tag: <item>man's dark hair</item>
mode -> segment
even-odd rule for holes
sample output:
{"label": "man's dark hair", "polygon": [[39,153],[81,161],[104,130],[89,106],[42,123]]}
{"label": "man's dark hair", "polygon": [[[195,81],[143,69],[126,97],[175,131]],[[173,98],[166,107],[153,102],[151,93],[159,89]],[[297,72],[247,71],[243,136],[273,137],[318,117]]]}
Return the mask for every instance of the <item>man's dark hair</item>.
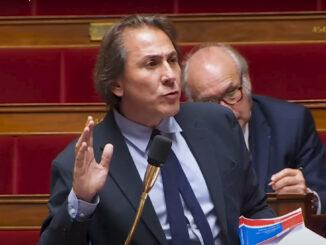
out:
{"label": "man's dark hair", "polygon": [[124,19],[119,23],[115,25],[107,32],[103,38],[97,60],[94,77],[94,81],[96,90],[106,103],[112,107],[116,106],[119,101],[119,97],[118,97],[112,93],[113,84],[123,75],[126,61],[126,53],[124,46],[122,35],[125,29],[129,28],[136,29],[146,26],[156,28],[164,32],[170,39],[179,57],[179,51],[176,42],[176,31],[172,24],[167,18],[159,16],[149,16],[133,15]]}

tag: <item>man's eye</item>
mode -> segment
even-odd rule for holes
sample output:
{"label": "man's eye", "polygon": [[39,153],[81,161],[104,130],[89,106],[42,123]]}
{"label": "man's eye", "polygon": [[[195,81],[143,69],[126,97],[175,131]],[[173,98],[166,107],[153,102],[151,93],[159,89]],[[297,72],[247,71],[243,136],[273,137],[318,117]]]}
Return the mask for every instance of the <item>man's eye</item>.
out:
{"label": "man's eye", "polygon": [[236,91],[233,91],[228,93],[223,97],[231,98],[235,97]]}
{"label": "man's eye", "polygon": [[235,89],[225,94],[223,97],[230,98],[231,98],[235,97],[238,90],[239,89]]}
{"label": "man's eye", "polygon": [[157,65],[157,62],[154,60],[152,60],[146,63],[146,65],[150,67],[153,67]]}
{"label": "man's eye", "polygon": [[169,58],[168,62],[171,63],[177,63],[178,62],[178,58],[176,57],[173,57]]}

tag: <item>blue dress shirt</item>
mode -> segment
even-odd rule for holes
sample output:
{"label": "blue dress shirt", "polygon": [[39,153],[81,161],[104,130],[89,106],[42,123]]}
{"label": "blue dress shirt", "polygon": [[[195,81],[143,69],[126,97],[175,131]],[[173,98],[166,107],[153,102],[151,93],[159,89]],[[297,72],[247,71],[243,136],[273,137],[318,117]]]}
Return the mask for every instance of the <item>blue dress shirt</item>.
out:
{"label": "blue dress shirt", "polygon": [[[214,212],[214,207],[205,180],[199,167],[185,140],[181,134],[182,130],[176,121],[172,116],[161,121],[157,127],[165,137],[169,137],[172,141],[172,149],[177,157],[188,179],[198,201],[203,211],[206,216],[211,229],[216,244],[221,244],[220,240],[218,237],[220,230],[217,223],[217,217]],[[146,170],[148,164],[147,160],[148,154],[148,145],[152,132],[152,128],[139,124],[129,120],[116,111],[114,111],[115,120],[123,135],[140,177],[143,180]],[[151,201],[167,239],[171,239],[170,228],[167,219],[165,200],[161,175],[159,175],[149,195]],[[72,189],[69,195],[68,200],[68,210],[71,217],[81,221],[89,217],[94,211],[99,201],[98,197],[94,203],[89,203],[78,200]],[[188,229],[190,238],[195,240],[199,240],[203,244],[201,235],[188,208],[183,203],[185,215],[189,223]]]}

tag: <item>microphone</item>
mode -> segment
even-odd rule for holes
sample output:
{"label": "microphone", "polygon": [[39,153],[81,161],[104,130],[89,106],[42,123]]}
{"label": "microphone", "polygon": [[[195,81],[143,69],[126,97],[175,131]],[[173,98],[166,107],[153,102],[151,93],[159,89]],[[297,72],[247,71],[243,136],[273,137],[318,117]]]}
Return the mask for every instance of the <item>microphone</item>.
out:
{"label": "microphone", "polygon": [[165,162],[171,149],[172,141],[168,138],[164,136],[160,135],[156,135],[153,140],[151,144],[149,149],[148,160],[148,164],[144,178],[143,184],[144,182],[143,190],[134,221],[130,231],[124,245],[129,245],[134,235],[137,226],[140,220],[141,215],[147,198],[150,191],[154,185],[160,170],[160,168]]}

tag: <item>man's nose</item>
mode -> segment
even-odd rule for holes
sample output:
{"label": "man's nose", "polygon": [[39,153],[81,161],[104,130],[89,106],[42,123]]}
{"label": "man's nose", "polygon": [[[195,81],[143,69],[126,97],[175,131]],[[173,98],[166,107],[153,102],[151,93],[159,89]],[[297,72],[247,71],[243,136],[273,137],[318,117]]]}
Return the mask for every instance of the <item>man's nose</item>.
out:
{"label": "man's nose", "polygon": [[167,62],[164,62],[163,65],[161,79],[163,83],[174,83],[176,81],[177,73],[178,71]]}

